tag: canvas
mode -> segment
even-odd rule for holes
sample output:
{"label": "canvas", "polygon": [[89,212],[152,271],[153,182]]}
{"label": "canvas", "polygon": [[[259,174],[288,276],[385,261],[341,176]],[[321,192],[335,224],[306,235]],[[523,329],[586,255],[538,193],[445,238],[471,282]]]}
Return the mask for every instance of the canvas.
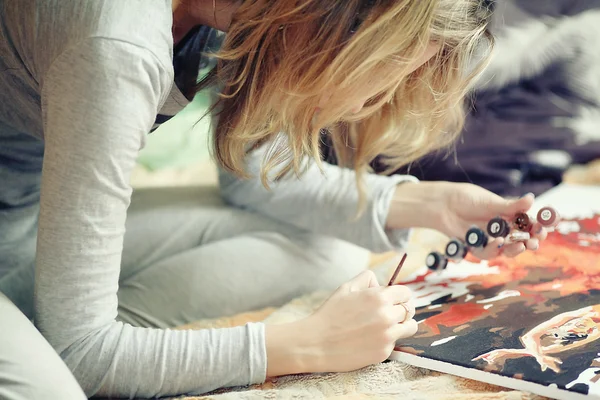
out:
{"label": "canvas", "polygon": [[480,261],[470,256],[458,263],[449,262],[448,268],[440,272],[430,272],[425,266],[403,282],[413,290],[417,303],[416,319],[419,323],[419,332],[413,337],[399,342],[391,358],[427,368],[558,399],[600,399],[600,187],[593,187],[561,185],[539,198],[531,211],[533,215],[543,206],[550,205],[560,213],[562,220],[538,251],[529,251],[511,259],[503,257],[487,261]]}

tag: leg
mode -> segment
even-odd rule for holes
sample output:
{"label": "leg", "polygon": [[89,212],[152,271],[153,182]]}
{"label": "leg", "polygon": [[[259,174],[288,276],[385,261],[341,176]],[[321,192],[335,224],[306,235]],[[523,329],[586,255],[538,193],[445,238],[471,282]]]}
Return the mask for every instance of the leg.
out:
{"label": "leg", "polygon": [[272,306],[278,306],[300,295],[317,290],[332,290],[367,267],[369,251],[336,239],[320,236],[262,216],[224,205],[216,192],[199,189],[163,189],[157,192],[138,193],[129,211],[119,296],[119,319],[140,326],[172,327],[204,318],[212,318]]}
{"label": "leg", "polygon": [[0,398],[8,400],[75,399],[86,399],[85,395],[68,368],[50,345],[44,339],[29,320],[4,295],[0,294],[0,358]]}
{"label": "leg", "polygon": [[2,188],[0,192],[0,290],[30,318],[33,314],[33,281],[39,205],[40,182],[44,149],[43,142],[24,133],[18,132],[4,124],[0,122],[0,178]]}

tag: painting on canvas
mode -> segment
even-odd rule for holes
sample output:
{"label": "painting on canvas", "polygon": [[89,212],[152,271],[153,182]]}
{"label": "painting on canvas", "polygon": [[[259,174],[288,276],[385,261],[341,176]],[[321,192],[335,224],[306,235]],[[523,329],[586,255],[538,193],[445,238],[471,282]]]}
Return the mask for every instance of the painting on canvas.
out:
{"label": "painting on canvas", "polygon": [[399,343],[392,358],[440,371],[532,392],[554,398],[600,398],[600,188],[560,186],[539,199],[535,207],[550,205],[559,211],[562,221],[538,250],[527,252],[513,259],[503,257],[481,262],[471,257],[457,263],[450,263],[445,271],[429,272],[425,267],[403,282],[412,289],[417,301],[416,319],[419,323],[419,331],[415,336]]}

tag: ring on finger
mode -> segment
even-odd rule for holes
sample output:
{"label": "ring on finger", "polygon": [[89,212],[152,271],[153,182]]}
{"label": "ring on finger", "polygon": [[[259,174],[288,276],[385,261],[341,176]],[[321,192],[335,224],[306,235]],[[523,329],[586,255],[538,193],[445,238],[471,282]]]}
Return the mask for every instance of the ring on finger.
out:
{"label": "ring on finger", "polygon": [[407,318],[409,317],[410,313],[408,306],[404,303],[402,302],[398,304],[401,305],[405,310],[405,316],[402,322],[402,323],[406,322]]}

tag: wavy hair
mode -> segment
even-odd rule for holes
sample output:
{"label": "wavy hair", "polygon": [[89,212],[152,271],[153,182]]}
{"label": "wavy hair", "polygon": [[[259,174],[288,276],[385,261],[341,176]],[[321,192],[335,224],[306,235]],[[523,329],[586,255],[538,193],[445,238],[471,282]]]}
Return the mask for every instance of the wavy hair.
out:
{"label": "wavy hair", "polygon": [[[322,133],[327,132],[331,137],[336,157],[342,166],[355,169],[362,194],[361,177],[375,157],[381,156],[391,172],[431,152],[451,145],[461,132],[465,114],[464,100],[471,83],[482,68],[494,41],[487,28],[491,15],[490,1],[476,0],[245,0],[235,13],[221,49],[216,56],[218,65],[197,86],[198,91],[213,84],[220,88],[220,97],[213,107],[219,117],[214,132],[214,155],[223,168],[240,176],[245,176],[245,155],[253,148],[268,143],[270,147],[262,164],[261,179],[267,187],[269,179],[278,179],[290,172],[301,173],[302,160],[308,155],[321,163],[320,142]],[[414,72],[407,71],[432,43],[439,47],[438,53]],[[356,114],[348,113],[357,97],[368,99],[363,110]],[[331,95],[325,107],[316,112],[316,107],[325,92]],[[482,48],[484,55],[475,61]],[[286,140],[276,140],[282,134]]]}

